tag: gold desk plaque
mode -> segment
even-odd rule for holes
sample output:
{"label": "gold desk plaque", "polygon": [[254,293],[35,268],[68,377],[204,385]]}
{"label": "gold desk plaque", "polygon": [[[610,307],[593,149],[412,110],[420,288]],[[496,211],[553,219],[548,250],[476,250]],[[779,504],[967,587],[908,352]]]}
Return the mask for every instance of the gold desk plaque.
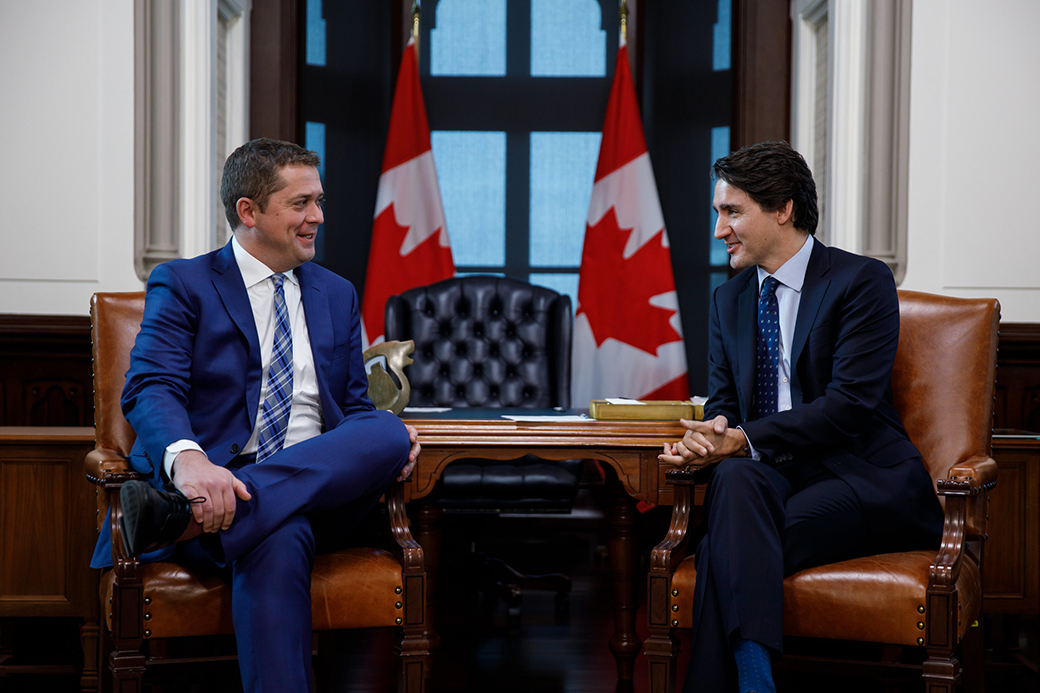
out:
{"label": "gold desk plaque", "polygon": [[622,404],[612,403],[605,400],[590,400],[590,416],[595,419],[606,420],[666,420],[691,419],[700,420],[703,416],[703,404],[695,404],[689,400],[644,400],[642,404]]}

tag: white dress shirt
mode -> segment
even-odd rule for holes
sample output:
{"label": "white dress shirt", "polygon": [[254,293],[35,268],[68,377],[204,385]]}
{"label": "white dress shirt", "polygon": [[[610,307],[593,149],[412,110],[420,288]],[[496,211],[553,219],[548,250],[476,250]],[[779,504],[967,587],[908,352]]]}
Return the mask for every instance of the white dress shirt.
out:
{"label": "white dress shirt", "polygon": [[[284,448],[320,434],[323,426],[323,417],[313,358],[298,279],[292,269],[284,273],[283,291],[293,339],[293,394]],[[272,359],[275,327],[273,271],[246,251],[233,236],[232,248],[247,291],[255,322],[261,352],[262,378],[256,419],[252,433],[240,454],[254,454],[257,448],[263,405],[267,392],[269,371]],[[185,450],[203,450],[195,440],[179,440],[167,446],[163,461],[168,477],[177,454]]]}
{"label": "white dress shirt", "polygon": [[[779,283],[776,289],[779,315],[780,335],[780,344],[778,370],[778,395],[777,412],[792,409],[792,401],[790,381],[792,370],[791,356],[793,347],[793,338],[805,275],[814,243],[813,236],[809,234],[801,249],[772,275],[758,265],[757,269],[759,294],[763,283],[768,276],[773,276]],[[760,456],[749,439],[748,444],[752,459],[759,460]]]}

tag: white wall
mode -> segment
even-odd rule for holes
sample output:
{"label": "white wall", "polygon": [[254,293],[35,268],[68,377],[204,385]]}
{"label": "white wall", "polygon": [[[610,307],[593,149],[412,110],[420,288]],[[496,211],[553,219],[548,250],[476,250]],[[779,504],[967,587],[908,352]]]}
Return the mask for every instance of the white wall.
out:
{"label": "white wall", "polygon": [[908,266],[902,288],[973,297],[995,297],[1001,301],[1003,321],[1040,323],[1040,88],[1040,43],[1040,4],[1034,0],[913,0],[910,144]]}
{"label": "white wall", "polygon": [[123,291],[143,288],[133,270],[133,113],[133,0],[1,0],[0,5],[0,191],[3,224],[0,234],[0,313],[87,314],[90,295],[96,291]]}

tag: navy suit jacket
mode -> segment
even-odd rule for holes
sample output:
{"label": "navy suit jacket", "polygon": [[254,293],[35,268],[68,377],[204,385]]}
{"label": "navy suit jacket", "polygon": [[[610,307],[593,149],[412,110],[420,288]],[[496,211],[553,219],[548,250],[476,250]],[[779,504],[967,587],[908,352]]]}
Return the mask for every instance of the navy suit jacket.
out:
{"label": "navy suit jacket", "polygon": [[792,409],[750,422],[756,379],[756,337],[759,288],[756,267],[746,270],[715,290],[710,310],[710,398],[705,407],[705,420],[724,414],[731,426],[741,425],[750,442],[769,464],[809,458],[818,460],[855,489],[870,525],[884,534],[924,522],[929,536],[938,530],[935,512],[892,511],[902,504],[919,503],[926,493],[934,498],[927,475],[910,466],[913,476],[895,478],[882,470],[919,456],[892,404],[891,377],[899,335],[899,306],[892,273],[882,262],[825,246],[816,240],[807,268],[793,334],[791,387]]}
{"label": "navy suit jacket", "polygon": [[[261,381],[261,355],[256,326],[246,289],[230,243],[218,250],[192,259],[176,260],[157,266],[150,275],[141,330],[133,348],[122,399],[122,410],[137,435],[130,457],[130,465],[158,488],[164,451],[170,443],[183,439],[196,440],[213,463],[223,466],[237,456],[250,438],[259,405]],[[354,413],[373,410],[362,357],[358,297],[350,282],[311,262],[296,268],[317,377],[325,429],[333,429]],[[94,553],[92,567],[111,565],[111,539],[106,521]],[[144,556],[144,560],[159,560],[173,552],[172,546]]]}

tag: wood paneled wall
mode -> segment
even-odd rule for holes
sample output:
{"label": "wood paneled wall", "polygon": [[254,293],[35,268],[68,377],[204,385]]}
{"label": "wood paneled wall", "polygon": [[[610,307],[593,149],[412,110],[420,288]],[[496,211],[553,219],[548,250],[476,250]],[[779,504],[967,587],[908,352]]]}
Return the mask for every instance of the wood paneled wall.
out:
{"label": "wood paneled wall", "polygon": [[0,315],[0,426],[93,426],[93,404],[90,325],[88,316]]}

